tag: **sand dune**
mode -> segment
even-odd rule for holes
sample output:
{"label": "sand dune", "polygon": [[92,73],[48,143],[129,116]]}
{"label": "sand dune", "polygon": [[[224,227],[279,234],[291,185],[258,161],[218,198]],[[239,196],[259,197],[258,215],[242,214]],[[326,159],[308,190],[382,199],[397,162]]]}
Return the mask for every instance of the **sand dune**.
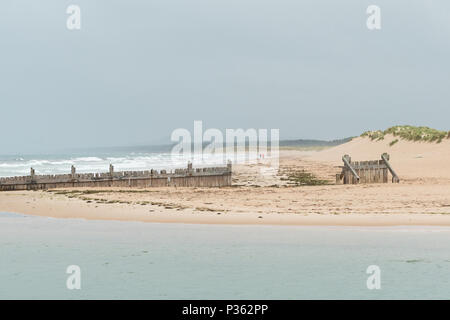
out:
{"label": "sand dune", "polygon": [[321,151],[306,155],[305,159],[326,163],[335,166],[342,165],[341,157],[345,154],[349,154],[353,161],[375,160],[379,159],[382,153],[387,152],[390,156],[390,162],[402,180],[441,179],[450,179],[450,139],[446,139],[440,143],[420,142],[413,142],[400,140],[392,146],[388,145],[396,138],[391,135],[386,135],[385,139],[380,141],[372,141],[368,138],[359,137],[347,143]]}

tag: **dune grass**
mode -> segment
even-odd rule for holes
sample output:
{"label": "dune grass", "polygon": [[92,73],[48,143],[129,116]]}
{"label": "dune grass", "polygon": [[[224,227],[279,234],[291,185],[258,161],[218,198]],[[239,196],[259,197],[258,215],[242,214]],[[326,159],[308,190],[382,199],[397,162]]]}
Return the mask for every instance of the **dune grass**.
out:
{"label": "dune grass", "polygon": [[[379,141],[384,139],[386,134],[390,134],[401,139],[410,141],[434,142],[439,143],[446,139],[450,139],[450,131],[442,131],[435,129],[423,126],[419,127],[407,125],[401,126],[394,126],[383,131],[379,130],[373,131],[367,131],[362,134],[361,137],[367,137],[372,140]],[[391,144],[394,145],[398,140]]]}
{"label": "dune grass", "polygon": [[396,144],[399,140],[400,139],[396,139],[392,141],[389,143],[389,147],[390,145],[391,147]]}
{"label": "dune grass", "polygon": [[281,178],[281,180],[288,181],[290,185],[299,186],[304,186],[325,185],[330,184],[330,182],[326,180],[322,180],[317,178],[314,174],[307,172],[304,170],[296,171],[298,170],[294,171],[291,171],[287,173],[287,177],[283,178]]}

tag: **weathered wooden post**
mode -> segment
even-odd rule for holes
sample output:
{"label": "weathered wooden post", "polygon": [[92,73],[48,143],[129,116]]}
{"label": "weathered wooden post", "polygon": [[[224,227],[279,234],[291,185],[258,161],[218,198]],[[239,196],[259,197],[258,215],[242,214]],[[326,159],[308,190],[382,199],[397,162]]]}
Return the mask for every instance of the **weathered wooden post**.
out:
{"label": "weathered wooden post", "polygon": [[233,161],[229,160],[227,162],[227,169],[228,173],[227,171],[226,185],[227,185],[231,186],[232,184],[232,162]]}
{"label": "weathered wooden post", "polygon": [[378,184],[379,183],[381,182],[380,176],[381,178],[381,167],[379,161],[380,160],[376,160],[375,162],[374,160],[375,166],[375,180]]}
{"label": "weathered wooden post", "polygon": [[35,169],[31,167],[30,170],[30,182],[33,183],[35,182]]}
{"label": "weathered wooden post", "polygon": [[388,171],[387,167],[386,167],[382,169],[383,173],[382,171],[383,176],[382,181],[384,183],[388,183]]}
{"label": "weathered wooden post", "polygon": [[344,178],[344,184],[349,184],[353,182],[353,178],[355,178],[354,183],[359,183],[360,179],[360,178],[354,169],[351,164],[351,157],[348,155],[344,155],[342,158],[343,161],[345,165],[346,172]]}
{"label": "weathered wooden post", "polygon": [[72,165],[71,168],[71,178],[74,179],[75,179],[76,171],[76,169],[74,165]]}
{"label": "weathered wooden post", "polygon": [[[388,161],[389,161],[389,154],[385,153],[384,152],[381,156],[382,159],[385,163],[390,172],[391,172],[392,176],[392,183],[399,183],[400,180],[398,176],[395,172],[391,166]],[[387,172],[386,175],[387,176]],[[387,177],[386,178],[387,181]]]}
{"label": "weathered wooden post", "polygon": [[109,174],[111,177],[112,179],[114,172],[114,166],[111,164],[110,163],[109,170]]}
{"label": "weathered wooden post", "polygon": [[336,184],[338,184],[336,185],[341,184],[341,174],[337,173],[339,174],[336,174]]}

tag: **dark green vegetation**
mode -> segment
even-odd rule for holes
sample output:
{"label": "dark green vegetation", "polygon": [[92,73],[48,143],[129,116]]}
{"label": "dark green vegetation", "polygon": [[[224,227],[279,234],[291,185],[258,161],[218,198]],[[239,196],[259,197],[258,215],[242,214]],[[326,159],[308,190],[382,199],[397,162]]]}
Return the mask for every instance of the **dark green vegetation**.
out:
{"label": "dark green vegetation", "polygon": [[281,140],[279,144],[281,148],[282,147],[328,147],[335,146],[348,142],[352,140],[352,136],[348,138],[328,141],[322,140],[301,139],[291,140]]}
{"label": "dark green vegetation", "polygon": [[392,141],[389,143],[389,146],[392,146],[396,144],[399,140],[400,139],[396,139]]}
{"label": "dark green vegetation", "polygon": [[288,181],[290,185],[299,186],[306,186],[323,185],[330,184],[329,181],[325,180],[318,179],[314,174],[304,171],[306,170],[303,170],[299,171],[291,171],[286,173],[286,177],[281,178],[281,180]]}

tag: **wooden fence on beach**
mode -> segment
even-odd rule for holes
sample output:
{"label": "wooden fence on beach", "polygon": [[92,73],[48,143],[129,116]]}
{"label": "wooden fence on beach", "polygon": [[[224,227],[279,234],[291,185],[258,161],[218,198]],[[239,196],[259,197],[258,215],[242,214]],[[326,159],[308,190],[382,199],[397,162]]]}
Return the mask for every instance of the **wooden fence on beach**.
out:
{"label": "wooden fence on beach", "polygon": [[109,172],[101,173],[77,173],[73,165],[70,174],[50,175],[36,175],[35,170],[31,168],[29,176],[8,177],[0,178],[0,191],[31,190],[36,190],[60,188],[85,187],[135,187],[139,188],[152,187],[219,187],[230,186],[232,182],[231,178],[232,170],[231,161],[224,167],[193,168],[191,163],[184,169],[176,169],[172,171],[162,170],[132,171],[125,171],[115,172],[114,167],[110,165]]}
{"label": "wooden fence on beach", "polygon": [[392,178],[392,183],[398,183],[400,180],[398,176],[389,163],[389,156],[387,153],[383,153],[380,160],[364,161],[356,161],[352,162],[350,155],[344,155],[342,158],[345,166],[341,166],[342,172],[336,175],[336,184],[341,184],[376,183],[388,183],[389,179],[388,175],[391,174]]}

